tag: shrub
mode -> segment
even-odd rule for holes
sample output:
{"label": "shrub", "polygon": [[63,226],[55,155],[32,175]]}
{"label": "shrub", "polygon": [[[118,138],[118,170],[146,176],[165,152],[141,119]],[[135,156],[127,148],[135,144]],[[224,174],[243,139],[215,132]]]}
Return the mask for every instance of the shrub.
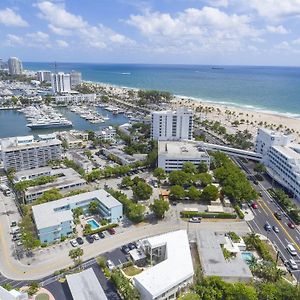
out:
{"label": "shrub", "polygon": [[90,232],[84,231],[83,234],[85,236],[90,234],[94,234],[97,233],[102,232],[108,229],[117,227],[120,225],[113,223],[111,224],[109,224],[105,226],[103,226],[97,229],[93,230]]}
{"label": "shrub", "polygon": [[239,242],[240,241],[240,237],[234,232],[229,232],[228,234],[229,236],[233,242]]}
{"label": "shrub", "polygon": [[240,219],[244,219],[245,215],[244,217],[244,213],[243,213],[238,205],[235,205],[234,208],[237,214]]}
{"label": "shrub", "polygon": [[229,219],[236,219],[237,215],[236,214],[228,213],[210,213],[204,212],[186,211],[181,211],[180,214],[182,218],[200,217],[205,218],[212,218]]}
{"label": "shrub", "polygon": [[103,256],[99,256],[97,259],[97,262],[102,269],[104,269],[106,266],[107,259]]}

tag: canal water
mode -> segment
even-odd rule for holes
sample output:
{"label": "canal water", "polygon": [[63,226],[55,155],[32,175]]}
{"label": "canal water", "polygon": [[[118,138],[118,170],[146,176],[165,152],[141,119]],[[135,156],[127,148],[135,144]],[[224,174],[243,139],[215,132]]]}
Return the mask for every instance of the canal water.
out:
{"label": "canal water", "polygon": [[63,107],[64,108],[54,108],[69,120],[73,123],[73,127],[65,128],[39,129],[31,129],[26,127],[27,121],[24,114],[15,110],[0,110],[0,138],[16,136],[32,135],[36,136],[39,134],[46,134],[59,131],[64,131],[73,129],[80,130],[90,130],[97,131],[108,126],[113,125],[120,125],[128,122],[130,120],[123,114],[119,114],[115,115],[111,112],[108,111],[103,108],[99,107],[96,108],[99,113],[104,116],[108,116],[110,120],[107,120],[103,123],[93,124],[82,118],[78,115],[67,108]]}

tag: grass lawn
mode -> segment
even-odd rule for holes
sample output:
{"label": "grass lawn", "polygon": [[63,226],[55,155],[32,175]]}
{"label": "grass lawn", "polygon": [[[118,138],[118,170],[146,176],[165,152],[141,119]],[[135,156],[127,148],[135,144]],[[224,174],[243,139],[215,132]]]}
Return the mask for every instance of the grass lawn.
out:
{"label": "grass lawn", "polygon": [[49,300],[49,296],[47,294],[43,293],[38,295],[35,297],[35,300]]}
{"label": "grass lawn", "polygon": [[142,272],[142,270],[138,268],[137,268],[134,266],[130,266],[128,267],[127,267],[123,269],[124,273],[128,276],[134,276]]}

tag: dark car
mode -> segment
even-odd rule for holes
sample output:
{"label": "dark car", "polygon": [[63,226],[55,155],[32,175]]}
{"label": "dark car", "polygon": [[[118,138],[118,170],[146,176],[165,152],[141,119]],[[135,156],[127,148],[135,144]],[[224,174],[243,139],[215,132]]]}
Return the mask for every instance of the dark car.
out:
{"label": "dark car", "polygon": [[128,246],[129,249],[132,250],[137,248],[135,243],[129,243]]}
{"label": "dark car", "polygon": [[271,226],[267,223],[264,225],[264,229],[267,231],[271,231]]}
{"label": "dark car", "polygon": [[281,220],[282,218],[282,216],[280,212],[275,212],[274,215],[278,220]]}
{"label": "dark car", "polygon": [[110,228],[106,230],[110,233],[108,234],[114,235],[116,232],[114,228]]}
{"label": "dark car", "polygon": [[294,229],[295,228],[295,224],[291,222],[289,222],[288,225],[291,229]]}
{"label": "dark car", "polygon": [[128,254],[130,250],[128,246],[127,245],[123,245],[121,248],[122,252],[126,254]]}
{"label": "dark car", "polygon": [[79,245],[85,244],[84,243],[84,241],[81,237],[77,237],[76,240]]}
{"label": "dark car", "polygon": [[98,234],[101,239],[105,238],[105,236],[103,232],[99,232]]}
{"label": "dark car", "polygon": [[93,243],[94,242],[94,238],[90,235],[86,236],[86,238],[89,243]]}
{"label": "dark car", "polygon": [[16,227],[17,226],[17,222],[13,221],[11,224],[11,227]]}

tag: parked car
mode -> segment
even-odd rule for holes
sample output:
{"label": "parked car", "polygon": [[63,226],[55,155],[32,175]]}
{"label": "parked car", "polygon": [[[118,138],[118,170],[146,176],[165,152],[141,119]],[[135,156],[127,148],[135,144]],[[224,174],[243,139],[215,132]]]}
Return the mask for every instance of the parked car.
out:
{"label": "parked car", "polygon": [[114,228],[110,228],[106,230],[110,233],[108,234],[114,235],[116,232]]}
{"label": "parked car", "polygon": [[13,227],[17,226],[17,222],[15,221],[14,220],[11,224],[11,227]]}
{"label": "parked car", "polygon": [[20,237],[16,235],[14,235],[12,239],[12,241],[16,241],[20,240]]}
{"label": "parked car", "polygon": [[254,202],[252,202],[251,206],[253,209],[257,209],[258,208],[258,204]]}
{"label": "parked car", "polygon": [[92,236],[94,240],[99,240],[100,238],[98,234],[93,234]]}
{"label": "parked car", "polygon": [[275,212],[274,215],[278,220],[281,220],[282,218],[282,216],[280,212]]}
{"label": "parked car", "polygon": [[286,249],[287,249],[289,253],[293,256],[297,256],[297,253],[293,245],[292,244],[288,244]]}
{"label": "parked car", "polygon": [[86,236],[86,238],[89,243],[93,243],[94,242],[94,238],[90,235]]}
{"label": "parked car", "polygon": [[128,246],[129,249],[132,250],[137,248],[135,243],[131,242],[133,243],[129,243]]}
{"label": "parked car", "polygon": [[260,183],[256,180],[255,180],[252,182],[256,185],[258,185]]}
{"label": "parked car", "polygon": [[77,237],[76,240],[79,245],[85,244],[84,243],[84,241],[81,237]]}
{"label": "parked car", "polygon": [[264,225],[264,229],[267,231],[271,231],[271,226],[267,223]]}
{"label": "parked car", "polygon": [[78,245],[77,241],[75,240],[71,240],[70,243],[73,247],[77,247]]}
{"label": "parked car", "polygon": [[294,261],[296,260],[290,259],[288,260],[288,264],[292,270],[297,270],[298,268],[298,266],[296,262]]}
{"label": "parked car", "polygon": [[279,228],[276,226],[274,226],[272,227],[274,232],[279,233]]}
{"label": "parked car", "polygon": [[22,241],[18,241],[17,244],[17,246],[19,246],[23,245],[23,242]]}
{"label": "parked car", "polygon": [[110,271],[112,271],[115,267],[114,263],[110,260],[109,261],[108,259],[106,264]]}
{"label": "parked car", "polygon": [[200,223],[202,218],[200,217],[193,217],[189,219],[189,222],[194,223]]}
{"label": "parked car", "polygon": [[126,254],[128,254],[130,250],[128,246],[127,245],[123,245],[121,248],[121,251]]}
{"label": "parked car", "polygon": [[295,224],[291,222],[289,222],[288,225],[291,229],[294,229],[295,228]]}
{"label": "parked car", "polygon": [[105,236],[103,232],[99,232],[98,235],[101,239],[105,238]]}

